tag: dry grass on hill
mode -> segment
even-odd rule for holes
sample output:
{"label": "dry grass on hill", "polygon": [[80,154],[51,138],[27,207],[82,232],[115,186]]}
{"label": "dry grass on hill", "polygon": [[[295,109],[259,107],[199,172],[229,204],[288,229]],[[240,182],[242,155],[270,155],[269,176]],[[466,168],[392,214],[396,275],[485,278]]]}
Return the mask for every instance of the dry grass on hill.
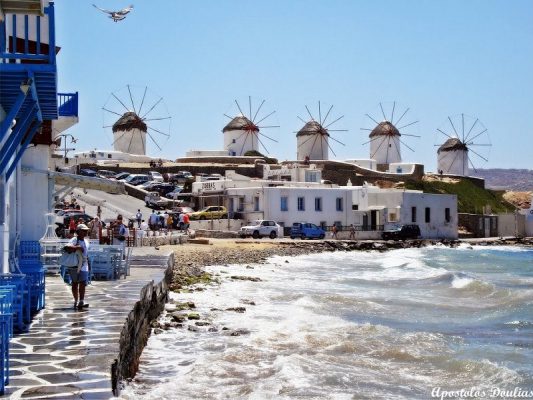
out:
{"label": "dry grass on hill", "polygon": [[532,191],[524,192],[520,192],[508,191],[503,194],[503,198],[510,203],[522,209],[526,209],[530,208],[531,204],[531,197],[533,193]]}

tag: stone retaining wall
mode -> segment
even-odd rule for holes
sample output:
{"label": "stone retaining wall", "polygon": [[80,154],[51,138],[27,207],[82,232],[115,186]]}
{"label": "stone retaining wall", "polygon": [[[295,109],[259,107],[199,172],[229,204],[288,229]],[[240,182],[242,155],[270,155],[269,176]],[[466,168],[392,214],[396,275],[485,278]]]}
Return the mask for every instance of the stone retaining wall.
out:
{"label": "stone retaining wall", "polygon": [[119,396],[119,385],[122,380],[133,378],[137,372],[139,367],[139,361],[143,350],[146,345],[151,331],[150,323],[157,318],[163,310],[168,298],[168,286],[172,279],[172,273],[174,262],[174,255],[172,254],[168,257],[164,278],[156,285],[153,280],[142,288],[140,296],[140,300],[136,302],[133,308],[130,312],[122,329],[119,342],[119,354],[111,366],[111,382],[114,396]]}

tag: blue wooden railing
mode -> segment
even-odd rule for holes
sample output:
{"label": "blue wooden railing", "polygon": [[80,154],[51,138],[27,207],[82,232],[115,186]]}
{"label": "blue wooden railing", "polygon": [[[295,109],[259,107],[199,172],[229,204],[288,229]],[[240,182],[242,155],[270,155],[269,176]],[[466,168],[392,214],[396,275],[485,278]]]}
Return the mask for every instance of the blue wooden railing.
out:
{"label": "blue wooden railing", "polygon": [[[11,23],[10,30],[7,29],[7,19],[0,22],[0,57],[4,63],[15,63],[19,60],[24,61],[43,61],[44,64],[55,65],[56,61],[54,8],[53,2],[50,2],[49,6],[43,10],[48,17],[48,50],[47,54],[41,54],[46,44],[42,42],[41,33],[41,28],[42,18],[38,15],[20,15],[14,14],[8,16]],[[30,40],[29,35],[30,26],[34,26],[36,31],[36,37]],[[17,29],[19,24],[22,24],[21,29]],[[10,42],[11,48],[8,47]],[[10,38],[12,40],[5,40]],[[32,48],[30,50],[30,43]]]}
{"label": "blue wooden railing", "polygon": [[74,93],[58,93],[58,112],[59,116],[72,117],[78,117],[78,92]]}

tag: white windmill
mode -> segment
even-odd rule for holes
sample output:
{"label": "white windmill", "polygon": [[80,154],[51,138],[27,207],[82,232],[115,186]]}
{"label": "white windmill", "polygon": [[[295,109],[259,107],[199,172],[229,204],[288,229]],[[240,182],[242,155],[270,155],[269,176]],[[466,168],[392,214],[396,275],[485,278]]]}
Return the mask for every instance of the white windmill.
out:
{"label": "white windmill", "polygon": [[376,164],[385,164],[398,163],[402,162],[401,144],[413,152],[415,151],[401,139],[401,136],[420,137],[409,132],[405,128],[411,128],[420,121],[416,120],[408,123],[402,123],[402,121],[410,109],[406,108],[404,112],[395,121],[395,111],[398,116],[397,104],[395,101],[391,104],[385,103],[379,103],[379,106],[383,120],[378,123],[379,116],[376,118],[367,113],[365,121],[366,126],[360,129],[370,131],[369,138],[371,139],[362,145],[370,144],[370,158],[376,160]]}
{"label": "white windmill", "polygon": [[475,170],[474,164],[471,154],[475,156],[478,160],[488,161],[488,151],[491,146],[490,139],[486,128],[478,119],[464,114],[448,117],[442,127],[437,129],[440,139],[444,135],[446,139],[444,143],[435,145],[439,147],[437,152],[438,158],[438,169],[439,173],[452,175],[469,176],[470,172],[469,165]]}
{"label": "white windmill", "polygon": [[228,114],[223,114],[231,120],[223,129],[224,137],[224,146],[230,156],[243,156],[248,152],[259,152],[259,145],[261,145],[268,154],[268,150],[261,140],[260,135],[276,143],[277,141],[261,132],[261,129],[276,128],[280,127],[277,125],[258,125],[276,112],[273,111],[262,118],[257,119],[261,109],[266,100],[263,100],[255,112],[252,118],[252,100],[249,95],[249,113],[247,117],[243,111],[236,99],[235,104],[240,114],[232,118]]}
{"label": "white windmill", "polygon": [[336,156],[329,143],[329,138],[344,146],[345,144],[332,137],[329,132],[348,131],[344,129],[327,129],[345,116],[341,116],[326,125],[329,116],[333,106],[332,104],[323,119],[322,117],[321,104],[319,100],[318,105],[318,121],[313,117],[307,105],[305,107],[311,119],[308,122],[298,116],[298,117],[305,125],[296,133],[297,141],[297,160],[329,160],[329,149]]}
{"label": "white windmill", "polygon": [[[111,93],[110,97],[102,109],[104,113],[104,129],[112,127],[114,150],[129,154],[146,155],[147,151],[147,135],[158,149],[162,150],[161,136],[166,140],[170,137],[170,126],[171,118],[162,97],[153,94],[147,87],[141,88],[128,85],[115,93]],[[124,108],[125,112],[121,113],[114,110],[119,105]],[[131,107],[127,107],[126,103],[131,103]],[[118,115],[118,120],[114,121]]]}

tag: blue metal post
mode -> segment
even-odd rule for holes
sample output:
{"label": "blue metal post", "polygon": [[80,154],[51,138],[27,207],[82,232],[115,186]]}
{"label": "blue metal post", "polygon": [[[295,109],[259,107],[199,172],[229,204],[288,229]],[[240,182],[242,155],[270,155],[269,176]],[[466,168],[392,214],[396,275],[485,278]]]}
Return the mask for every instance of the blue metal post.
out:
{"label": "blue metal post", "polygon": [[54,3],[50,2],[48,7],[44,10],[48,14],[49,20],[49,64],[55,65],[55,22]]}
{"label": "blue metal post", "polygon": [[24,102],[27,96],[28,92],[24,93],[22,89],[5,119],[2,122],[0,128],[0,143],[3,139],[3,138],[9,129],[12,122],[16,117]]}
{"label": "blue metal post", "polygon": [[8,180],[16,167],[20,159],[24,153],[26,148],[29,144],[33,138],[37,130],[42,124],[37,120],[33,120],[33,124],[26,138],[19,149],[11,165],[8,169],[6,173],[6,181]]}
{"label": "blue metal post", "polygon": [[0,173],[2,173],[7,165],[10,159],[13,155],[16,148],[22,139],[25,132],[27,131],[28,127],[34,119],[36,115],[36,106],[34,105],[28,112],[25,118],[16,125],[12,133],[2,148],[0,155]]}

